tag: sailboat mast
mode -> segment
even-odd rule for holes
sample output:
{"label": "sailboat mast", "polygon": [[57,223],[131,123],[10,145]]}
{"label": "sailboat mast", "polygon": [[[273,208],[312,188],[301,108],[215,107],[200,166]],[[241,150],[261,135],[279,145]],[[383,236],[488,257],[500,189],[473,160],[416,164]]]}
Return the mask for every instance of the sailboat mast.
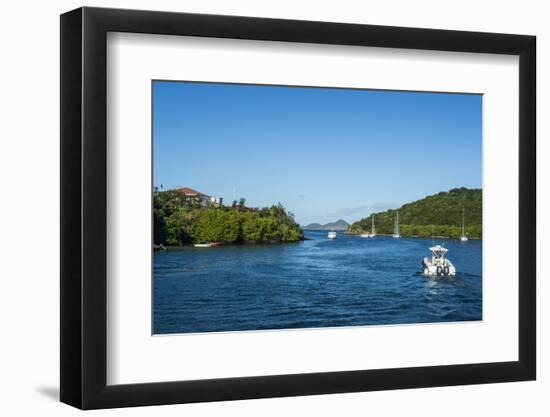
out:
{"label": "sailboat mast", "polygon": [[464,217],[464,207],[463,205],[462,221],[462,236],[465,236],[465,232]]}
{"label": "sailboat mast", "polygon": [[397,211],[397,230],[396,234],[399,235],[399,211]]}
{"label": "sailboat mast", "polygon": [[374,234],[375,233],[374,218],[374,214],[372,214],[371,221],[371,234]]}
{"label": "sailboat mast", "polygon": [[399,213],[397,210],[396,213],[395,223],[394,230],[394,235],[399,235]]}

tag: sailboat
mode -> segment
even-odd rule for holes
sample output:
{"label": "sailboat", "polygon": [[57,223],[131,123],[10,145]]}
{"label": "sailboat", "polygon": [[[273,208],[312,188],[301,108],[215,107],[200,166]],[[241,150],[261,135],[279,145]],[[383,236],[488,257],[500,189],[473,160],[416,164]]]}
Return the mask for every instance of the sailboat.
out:
{"label": "sailboat", "polygon": [[460,238],[461,242],[465,242],[468,241],[468,238],[465,233],[464,213],[464,207],[463,205],[462,222],[462,233]]}
{"label": "sailboat", "polygon": [[376,236],[374,224],[374,213],[371,217],[371,233],[367,232],[360,235],[361,238],[372,238]]}
{"label": "sailboat", "polygon": [[400,238],[399,227],[399,212],[397,211],[395,220],[395,224],[393,236],[395,238]]}
{"label": "sailboat", "polygon": [[370,237],[372,238],[376,236],[376,231],[374,221],[374,214],[372,214],[371,219],[371,230]]}

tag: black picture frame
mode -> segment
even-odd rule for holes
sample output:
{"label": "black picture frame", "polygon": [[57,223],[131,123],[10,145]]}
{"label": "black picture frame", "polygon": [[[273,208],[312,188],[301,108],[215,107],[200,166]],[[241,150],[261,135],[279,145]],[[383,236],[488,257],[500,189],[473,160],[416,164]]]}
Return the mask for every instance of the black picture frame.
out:
{"label": "black picture frame", "polygon": [[[321,394],[533,380],[536,376],[536,118],[536,38],[531,36],[364,25],[164,12],[94,8],[84,7],[61,15],[61,353],[61,401],[82,409],[89,409]],[[504,362],[282,375],[119,385],[107,386],[107,304],[106,266],[107,250],[107,179],[106,42],[108,32],[121,32],[362,46],[518,55],[519,59],[519,331],[519,361]]]}

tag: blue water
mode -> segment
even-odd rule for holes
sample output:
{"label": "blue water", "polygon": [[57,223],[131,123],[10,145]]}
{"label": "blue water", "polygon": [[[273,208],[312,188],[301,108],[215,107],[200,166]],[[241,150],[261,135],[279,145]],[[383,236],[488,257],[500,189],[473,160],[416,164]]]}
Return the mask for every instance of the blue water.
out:
{"label": "blue water", "polygon": [[297,243],[272,245],[236,245],[202,249],[190,247],[154,253],[154,334],[302,328],[482,320],[482,241],[462,242],[444,239],[435,241],[449,248],[448,257],[457,269],[457,277],[433,279],[421,275],[421,260],[430,254],[427,248],[432,245],[432,239],[379,237],[370,240],[339,233],[337,240],[327,240],[327,232],[306,231],[306,237],[312,239]]}

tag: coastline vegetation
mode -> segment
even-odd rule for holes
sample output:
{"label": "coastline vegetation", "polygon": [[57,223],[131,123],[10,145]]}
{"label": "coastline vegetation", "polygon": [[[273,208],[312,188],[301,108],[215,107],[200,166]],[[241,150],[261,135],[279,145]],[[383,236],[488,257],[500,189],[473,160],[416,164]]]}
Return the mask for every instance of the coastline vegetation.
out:
{"label": "coastline vegetation", "polygon": [[[464,210],[465,234],[472,239],[482,239],[482,189],[468,189],[463,187],[452,189],[447,192],[441,192],[410,203],[405,204],[399,208],[399,225],[401,237],[432,237],[459,238],[462,233],[462,215]],[[378,234],[393,234],[396,210],[391,209],[384,212],[375,213],[352,224],[346,232],[352,234],[360,234],[371,231],[371,218],[374,214],[376,230]]]}
{"label": "coastline vegetation", "polygon": [[198,200],[184,196],[176,191],[161,191],[155,190],[153,194],[154,243],[172,246],[179,246],[187,244],[212,242],[223,243],[272,243],[295,242],[303,240],[303,232],[299,225],[295,222],[293,214],[289,212],[280,204],[262,208],[254,208],[246,207],[244,198],[229,207],[211,204],[202,204]]}

